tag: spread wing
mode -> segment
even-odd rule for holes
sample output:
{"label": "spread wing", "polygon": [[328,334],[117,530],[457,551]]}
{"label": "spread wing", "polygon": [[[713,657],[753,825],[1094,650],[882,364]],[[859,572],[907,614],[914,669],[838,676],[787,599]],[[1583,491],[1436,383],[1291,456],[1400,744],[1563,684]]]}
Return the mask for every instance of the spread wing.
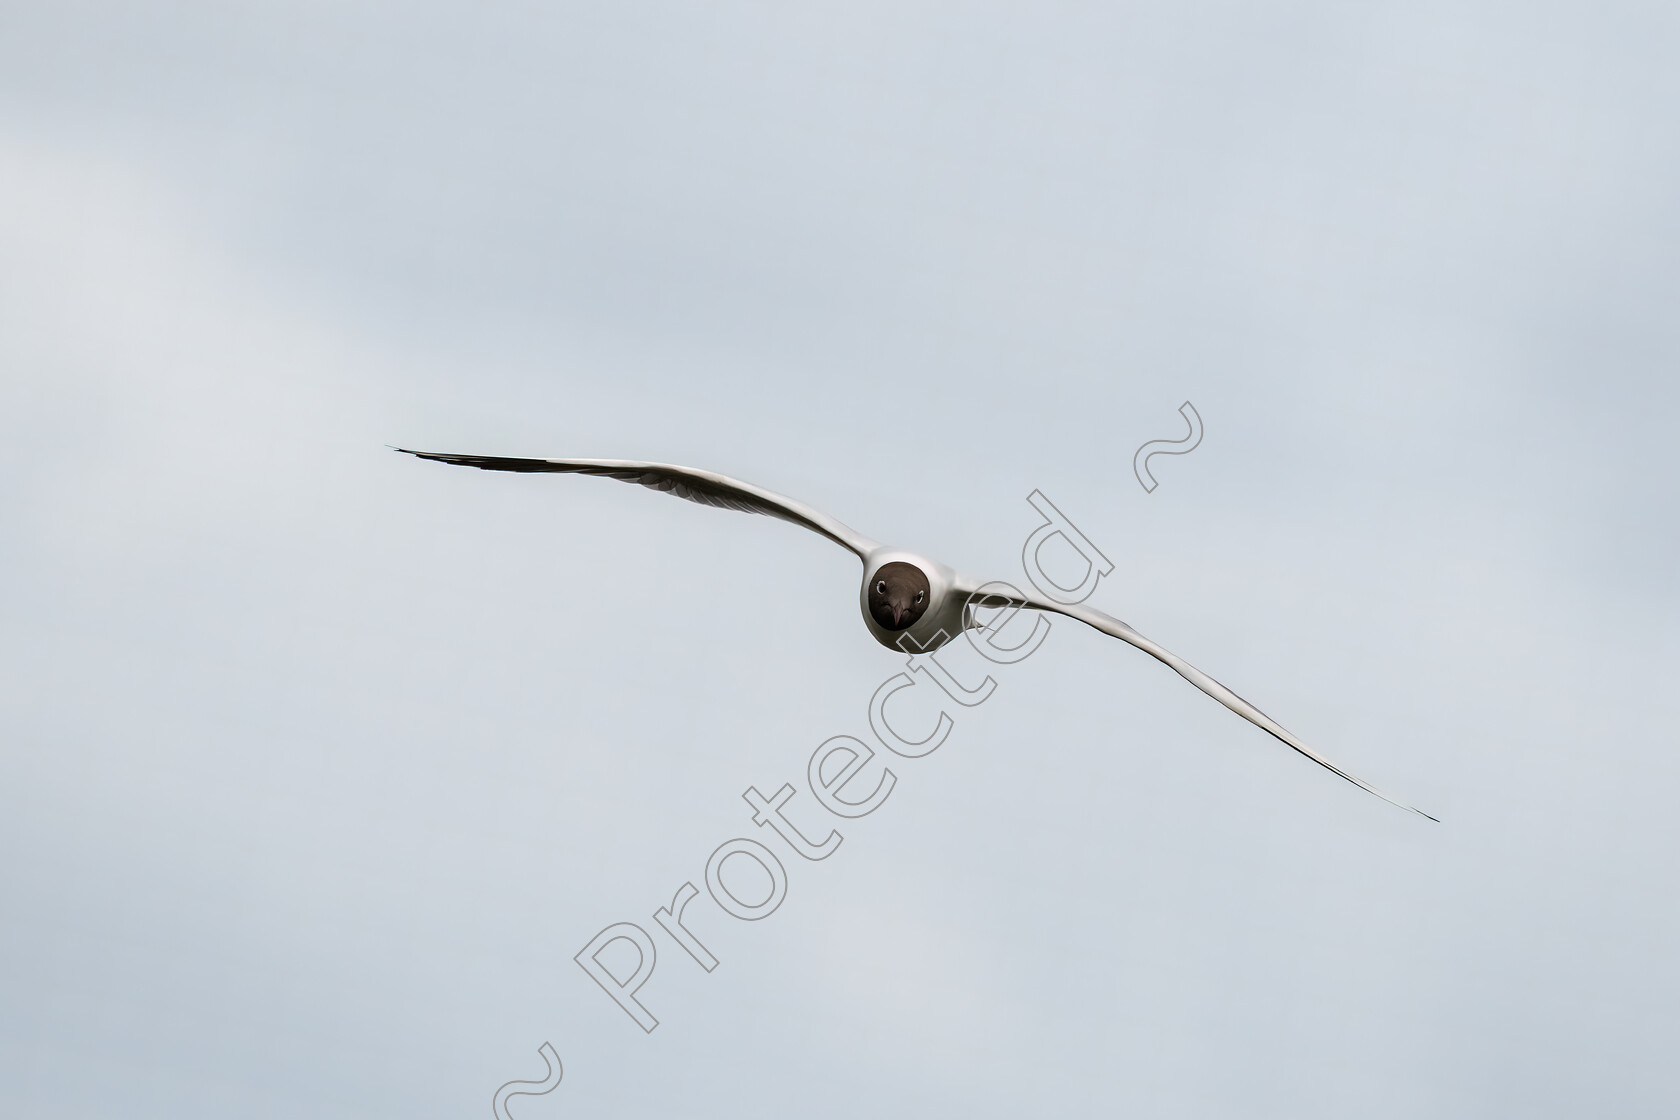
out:
{"label": "spread wing", "polygon": [[696,503],[774,517],[814,531],[863,558],[880,545],[842,523],[803,504],[761,488],[708,471],[673,465],[631,461],[580,459],[540,459],[423,452],[395,448],[419,458],[489,470],[529,473],[569,473],[604,477],[637,484]]}
{"label": "spread wing", "polygon": [[1011,588],[1008,593],[996,593],[997,583],[986,584],[981,596],[982,585],[969,580],[960,580],[958,590],[968,594],[975,605],[1004,606],[1006,600],[1011,604],[1066,615],[1136,647],[1165,664],[1209,696],[1301,754],[1348,781],[1390,803],[1433,821],[1439,820],[1416,808],[1400,802],[1339,767],[1308,747],[1297,737],[1250,703],[1219,682],[1139,633],[1123,622],[1099,610],[1079,604],[1060,604],[1040,595]]}

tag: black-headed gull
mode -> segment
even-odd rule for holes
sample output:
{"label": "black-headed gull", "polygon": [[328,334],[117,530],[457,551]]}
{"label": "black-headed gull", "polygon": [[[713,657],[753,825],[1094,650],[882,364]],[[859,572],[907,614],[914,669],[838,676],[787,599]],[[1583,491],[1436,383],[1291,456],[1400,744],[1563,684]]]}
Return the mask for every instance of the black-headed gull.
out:
{"label": "black-headed gull", "polygon": [[1385,794],[1311,750],[1293,734],[1230,689],[1110,615],[1081,603],[1055,602],[1051,597],[963,576],[947,566],[915,553],[882,545],[809,506],[761,488],[706,470],[658,463],[586,459],[537,459],[397,450],[429,460],[490,470],[530,473],[568,473],[600,476],[637,484],[701,504],[771,516],[810,529],[858,555],[865,568],[860,595],[864,623],[877,641],[888,648],[912,654],[934,651],[968,628],[982,626],[974,613],[976,605],[1022,607],[1066,615],[1148,653],[1220,703],[1314,762],[1386,801],[1431,820],[1438,819]]}

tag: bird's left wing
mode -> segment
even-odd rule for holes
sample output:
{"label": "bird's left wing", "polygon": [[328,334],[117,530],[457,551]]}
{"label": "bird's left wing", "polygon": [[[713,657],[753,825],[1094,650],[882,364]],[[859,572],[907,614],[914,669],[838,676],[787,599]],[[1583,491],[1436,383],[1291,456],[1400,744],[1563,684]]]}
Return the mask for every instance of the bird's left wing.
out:
{"label": "bird's left wing", "polygon": [[634,483],[700,504],[775,517],[814,531],[857,554],[861,560],[880,545],[840,522],[808,506],[759,487],[704,470],[673,465],[633,461],[581,459],[540,459],[423,452],[397,448],[393,449],[425,459],[489,470],[529,473],[570,473],[596,476]]}
{"label": "bird's left wing", "polygon": [[983,585],[970,579],[959,578],[956,589],[969,597],[973,606],[997,606],[1011,605],[1064,614],[1134,646],[1165,664],[1206,694],[1301,754],[1364,790],[1392,804],[1433,821],[1439,820],[1424,811],[1399,801],[1344,770],[1305,745],[1301,740],[1259,709],[1216,680],[1138,632],[1125,623],[1097,609],[1079,604],[1060,604],[1041,595],[1012,588],[1005,592],[994,590],[1005,585],[993,583]]}

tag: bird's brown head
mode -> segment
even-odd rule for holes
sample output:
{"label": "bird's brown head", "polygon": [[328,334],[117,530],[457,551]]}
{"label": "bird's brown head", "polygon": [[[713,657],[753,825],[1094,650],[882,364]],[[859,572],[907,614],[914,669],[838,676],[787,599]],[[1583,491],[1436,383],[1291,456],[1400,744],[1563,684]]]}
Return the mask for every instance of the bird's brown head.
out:
{"label": "bird's brown head", "polygon": [[893,632],[907,629],[920,619],[930,605],[931,589],[926,573],[913,564],[895,561],[884,565],[874,573],[867,594],[868,609],[871,617],[883,628]]}

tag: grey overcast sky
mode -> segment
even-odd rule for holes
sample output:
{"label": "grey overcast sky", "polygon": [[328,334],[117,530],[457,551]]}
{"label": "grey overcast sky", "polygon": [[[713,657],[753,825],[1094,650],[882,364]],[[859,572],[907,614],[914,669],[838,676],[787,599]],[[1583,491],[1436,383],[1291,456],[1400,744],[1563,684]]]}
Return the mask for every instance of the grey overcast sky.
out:
{"label": "grey overcast sky", "polygon": [[[503,1082],[543,1079],[547,1041],[566,1069],[553,1094],[512,1098],[516,1117],[1666,1117],[1680,1114],[1680,751],[1676,739],[1680,223],[1680,9],[1671,3],[866,4],[0,3],[0,1114],[22,1117],[486,1117]],[[992,669],[996,687],[928,757],[889,760],[898,783],[870,817],[829,818],[805,788],[807,759],[831,735],[870,736],[869,697],[902,666],[860,624],[856,561],[811,533],[595,479],[480,474],[395,456],[384,447],[654,460],[706,466],[803,499],[874,536],[1016,582],[1040,489],[1115,563],[1091,599],[1247,695],[1334,760],[1443,820],[1414,819],[1309,764],[1125,645],[1062,621],[1027,662]],[[786,899],[763,921],[730,918],[706,892],[707,856],[733,837],[762,838],[785,862]],[[660,1026],[646,1035],[571,959],[614,922],[652,930],[658,961],[640,996]],[[793,819],[844,840],[816,863],[754,826],[742,792],[791,783]],[[686,920],[721,963],[707,974],[651,920],[686,881],[700,888]],[[1206,424],[1193,453],[1155,459],[1152,494],[1131,473],[1140,443],[1183,436],[1186,399]]]}

